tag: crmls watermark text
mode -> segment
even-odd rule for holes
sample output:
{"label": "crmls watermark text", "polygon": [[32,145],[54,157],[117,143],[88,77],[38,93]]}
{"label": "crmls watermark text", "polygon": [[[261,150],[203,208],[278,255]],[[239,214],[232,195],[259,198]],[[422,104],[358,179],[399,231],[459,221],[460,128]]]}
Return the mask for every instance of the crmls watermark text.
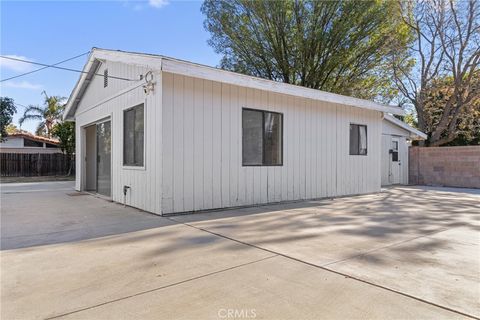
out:
{"label": "crmls watermark text", "polygon": [[218,317],[222,319],[252,319],[256,318],[257,314],[255,309],[239,309],[227,308],[223,308],[218,310]]}

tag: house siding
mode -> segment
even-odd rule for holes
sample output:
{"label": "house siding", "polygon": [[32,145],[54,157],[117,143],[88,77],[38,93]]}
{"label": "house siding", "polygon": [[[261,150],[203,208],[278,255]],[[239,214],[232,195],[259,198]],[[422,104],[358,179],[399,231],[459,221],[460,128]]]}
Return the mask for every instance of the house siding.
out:
{"label": "house siding", "polygon": [[410,132],[384,119],[382,122],[382,140],[381,163],[381,186],[387,186],[392,184],[392,180],[391,175],[392,165],[399,165],[396,163],[392,164],[390,152],[389,152],[392,147],[392,137],[398,138],[399,144],[399,159],[401,164],[400,173],[400,184],[408,184],[408,172],[409,168],[408,161],[408,145],[407,140],[410,136]]}
{"label": "house siding", "polygon": [[[110,79],[107,88],[103,87],[103,77],[99,76],[94,77],[80,103],[75,115],[77,140],[76,149],[76,169],[78,173],[76,179],[76,190],[83,190],[85,183],[85,136],[84,127],[92,124],[101,119],[111,118],[112,156],[111,176],[112,182],[112,200],[123,203],[123,185],[131,186],[126,198],[126,204],[138,208],[155,213],[160,214],[161,210],[162,178],[161,174],[162,128],[162,114],[161,110],[162,94],[162,73],[158,71],[154,73],[155,91],[146,96],[141,86],[143,81],[132,82]],[[144,168],[123,168],[123,110],[140,103],[145,103],[145,133],[144,137],[145,151]],[[109,75],[138,79],[140,74],[145,74],[149,69],[121,63],[107,61],[99,67],[98,74],[102,74],[105,68],[109,68]]]}
{"label": "house siding", "polygon": [[[163,213],[182,212],[284,201],[308,199],[375,192],[380,190],[380,156],[382,123],[381,112],[296,97],[163,72],[162,128],[163,146],[162,209]],[[242,156],[242,111],[243,107],[283,113],[284,128],[283,141],[283,166],[257,167],[243,167],[241,162]],[[366,124],[368,128],[368,156],[349,156],[349,127],[350,123]]]}

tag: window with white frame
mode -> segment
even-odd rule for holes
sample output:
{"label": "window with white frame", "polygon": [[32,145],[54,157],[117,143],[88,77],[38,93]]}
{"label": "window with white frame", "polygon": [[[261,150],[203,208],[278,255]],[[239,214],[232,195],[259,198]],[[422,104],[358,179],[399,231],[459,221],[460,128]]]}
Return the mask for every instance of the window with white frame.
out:
{"label": "window with white frame", "polygon": [[350,124],[350,146],[349,151],[350,149],[349,155],[367,155],[367,126],[365,125],[354,124]]}
{"label": "window with white frame", "polygon": [[134,107],[124,110],[123,114],[124,118],[124,128],[123,151],[123,166],[137,166],[142,167],[144,164],[144,104],[141,104]]}
{"label": "window with white frame", "polygon": [[242,109],[242,162],[243,166],[279,166],[283,165],[283,114],[279,113],[252,109]]}

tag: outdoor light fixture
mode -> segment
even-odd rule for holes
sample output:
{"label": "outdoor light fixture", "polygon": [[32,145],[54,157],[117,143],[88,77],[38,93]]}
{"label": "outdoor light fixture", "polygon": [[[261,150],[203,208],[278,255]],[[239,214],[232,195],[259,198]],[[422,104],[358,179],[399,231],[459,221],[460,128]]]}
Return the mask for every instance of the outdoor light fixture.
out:
{"label": "outdoor light fixture", "polygon": [[144,79],[145,79],[146,84],[143,85],[144,92],[147,96],[150,92],[153,92],[154,88],[155,82],[153,82],[153,73],[152,71],[148,71],[145,75]]}

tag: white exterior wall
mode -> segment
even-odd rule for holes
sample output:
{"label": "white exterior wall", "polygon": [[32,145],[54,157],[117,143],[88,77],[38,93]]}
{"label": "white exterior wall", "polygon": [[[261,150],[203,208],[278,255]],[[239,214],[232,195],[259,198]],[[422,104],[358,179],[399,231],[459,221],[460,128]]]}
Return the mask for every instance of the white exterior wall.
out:
{"label": "white exterior wall", "polygon": [[25,153],[23,154],[32,153],[50,154],[57,153],[62,153],[61,148],[46,148],[44,141],[43,143],[43,147],[24,147],[24,137],[15,136],[7,137],[5,141],[0,143],[0,153]]}
{"label": "white exterior wall", "polygon": [[386,120],[382,120],[382,134],[386,135],[401,136],[408,138],[410,136],[410,132]]}
{"label": "white exterior wall", "polygon": [[0,147],[3,148],[24,148],[24,146],[23,137],[7,137],[4,142],[0,142]]}
{"label": "white exterior wall", "polygon": [[[77,140],[76,149],[76,169],[78,173],[76,179],[76,190],[83,190],[85,185],[85,134],[83,128],[101,119],[111,117],[112,154],[112,200],[123,203],[123,185],[129,185],[130,189],[127,195],[126,204],[155,213],[161,214],[161,197],[162,191],[161,160],[162,119],[161,108],[162,94],[161,85],[162,79],[160,72],[154,72],[154,79],[157,83],[154,92],[146,96],[141,86],[144,81],[123,81],[110,78],[108,87],[103,88],[103,77],[97,75],[90,84],[81,101],[75,115]],[[145,151],[144,168],[123,168],[123,110],[136,105],[144,102],[145,124],[144,146]],[[116,76],[139,80],[139,74],[144,74],[150,69],[114,62],[107,61],[101,65],[97,73],[102,74],[106,66],[110,76]]]}
{"label": "white exterior wall", "polygon": [[397,165],[392,163],[389,151],[392,147],[392,138],[398,138],[399,144],[399,159],[401,163],[400,170],[400,184],[408,184],[408,144],[407,139],[410,135],[410,132],[386,120],[382,120],[382,140],[381,163],[381,185],[384,186],[392,185],[392,165]]}
{"label": "white exterior wall", "polygon": [[[375,192],[380,190],[380,159],[382,120],[380,112],[317,101],[178,75],[163,73],[163,180],[162,213],[169,213],[285,201]],[[283,140],[283,166],[267,167],[242,167],[242,111],[243,107],[273,111],[283,113],[284,129]],[[349,156],[349,127],[350,123],[364,124],[368,125],[368,156]]]}

